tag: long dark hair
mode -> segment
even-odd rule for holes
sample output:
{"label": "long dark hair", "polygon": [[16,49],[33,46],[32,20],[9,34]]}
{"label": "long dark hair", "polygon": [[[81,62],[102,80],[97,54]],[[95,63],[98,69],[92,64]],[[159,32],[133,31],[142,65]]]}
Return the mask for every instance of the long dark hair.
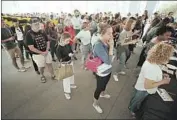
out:
{"label": "long dark hair", "polygon": [[31,26],[30,25],[26,25],[25,28],[24,32],[24,36],[26,36],[27,33],[30,29],[31,31]]}
{"label": "long dark hair", "polygon": [[136,30],[141,30],[142,28],[142,19],[141,21],[142,17],[141,16],[137,18],[139,19],[136,20],[136,23],[133,29],[133,31]]}

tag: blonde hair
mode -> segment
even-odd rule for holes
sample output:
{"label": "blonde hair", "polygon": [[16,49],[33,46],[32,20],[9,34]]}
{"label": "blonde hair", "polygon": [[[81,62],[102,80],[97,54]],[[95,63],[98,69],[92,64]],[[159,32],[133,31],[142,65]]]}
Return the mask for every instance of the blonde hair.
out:
{"label": "blonde hair", "polygon": [[133,25],[134,20],[130,19],[128,19],[124,27],[126,30],[130,31],[131,29],[132,23]]}
{"label": "blonde hair", "polygon": [[162,43],[159,43],[154,46],[150,49],[148,53],[147,60],[151,63],[160,64],[164,64],[168,62],[170,57],[171,57],[174,50],[174,47],[166,43],[160,42]]}

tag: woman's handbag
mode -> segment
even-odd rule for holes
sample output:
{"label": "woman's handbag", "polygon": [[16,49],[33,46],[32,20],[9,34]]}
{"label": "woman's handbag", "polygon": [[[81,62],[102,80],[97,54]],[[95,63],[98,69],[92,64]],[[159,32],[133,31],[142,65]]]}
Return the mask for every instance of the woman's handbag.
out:
{"label": "woman's handbag", "polygon": [[87,58],[85,64],[86,68],[92,71],[93,72],[97,72],[97,67],[101,65],[102,63],[101,59],[99,57],[95,57],[94,58],[93,53],[90,53]]}
{"label": "woman's handbag", "polygon": [[66,78],[70,77],[74,75],[73,70],[73,66],[69,64],[61,64],[61,66],[56,69],[56,79],[58,80],[62,80]]}

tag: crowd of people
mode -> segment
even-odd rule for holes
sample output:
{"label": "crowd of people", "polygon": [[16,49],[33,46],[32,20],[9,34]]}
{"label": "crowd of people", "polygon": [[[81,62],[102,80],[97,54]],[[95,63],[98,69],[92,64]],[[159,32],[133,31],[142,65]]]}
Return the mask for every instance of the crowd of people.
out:
{"label": "crowd of people", "polygon": [[[20,25],[18,20],[14,22],[14,26],[8,27],[2,19],[1,22],[1,42],[4,48],[10,54],[14,67],[20,72],[25,72],[28,68],[24,63],[24,59],[30,60],[31,58],[36,73],[40,75],[40,79],[43,84],[47,82],[44,72],[46,64],[51,75],[51,79],[55,81],[56,77],[52,63],[57,61],[61,65],[65,65],[69,64],[74,66],[73,61],[78,59],[78,53],[81,53],[81,62],[82,68],[80,69],[86,70],[88,69],[85,64],[88,56],[92,52],[94,57],[98,57],[102,62],[102,64],[111,65],[114,61],[118,65],[115,72],[110,68],[101,73],[97,72],[92,72],[98,82],[94,93],[94,99],[93,106],[98,113],[104,113],[98,102],[100,97],[109,99],[110,95],[105,92],[106,87],[109,82],[111,75],[113,75],[114,80],[118,81],[120,75],[126,75],[125,69],[127,68],[126,63],[134,52],[134,49],[139,42],[144,42],[137,67],[141,67],[141,69],[136,82],[132,99],[130,100],[129,109],[134,117],[136,111],[138,110],[142,102],[148,94],[152,94],[156,93],[158,87],[167,84],[177,79],[176,77],[177,65],[177,22],[174,21],[173,14],[171,11],[167,16],[160,16],[157,12],[152,15],[154,16],[149,16],[147,9],[141,16],[137,14],[135,15],[128,14],[127,17],[121,17],[120,12],[114,15],[105,12],[104,15],[101,13],[88,15],[88,13],[81,15],[79,11],[75,9],[74,15],[68,14],[59,16],[58,20],[58,24],[54,24],[50,21],[42,21],[37,17],[32,17],[29,24],[24,27]],[[71,88],[77,88],[74,81],[74,75],[63,80],[63,88],[66,99],[71,99]],[[20,59],[23,68],[18,67],[16,54]],[[50,19],[53,19],[52,15]]]}

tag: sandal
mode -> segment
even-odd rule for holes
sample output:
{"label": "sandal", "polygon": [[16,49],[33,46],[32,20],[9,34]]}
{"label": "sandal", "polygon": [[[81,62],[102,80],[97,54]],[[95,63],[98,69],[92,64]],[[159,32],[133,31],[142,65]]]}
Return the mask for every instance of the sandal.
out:
{"label": "sandal", "polygon": [[55,76],[56,77],[57,76],[53,75],[51,78],[52,80],[56,80]]}
{"label": "sandal", "polygon": [[41,80],[42,83],[46,83],[46,79],[44,75],[43,77],[42,75]]}

